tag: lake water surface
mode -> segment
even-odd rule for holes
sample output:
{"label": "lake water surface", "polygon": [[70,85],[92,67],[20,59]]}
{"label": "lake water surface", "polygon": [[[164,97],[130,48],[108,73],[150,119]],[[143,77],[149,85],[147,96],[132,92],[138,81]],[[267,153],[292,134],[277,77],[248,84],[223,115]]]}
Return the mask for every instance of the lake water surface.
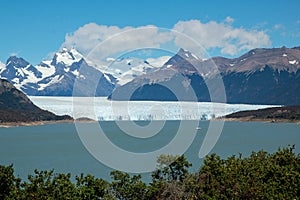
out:
{"label": "lake water surface", "polygon": [[[74,124],[53,124],[40,126],[24,127],[0,128],[0,165],[6,165],[13,164],[15,169],[15,174],[25,180],[28,174],[33,174],[34,169],[44,170],[55,169],[55,172],[72,173],[73,176],[83,173],[90,173],[98,177],[109,179],[109,174],[113,169],[107,167],[91,156],[82,143],[78,135]],[[250,155],[252,151],[257,151],[263,149],[270,152],[274,152],[280,147],[285,147],[289,144],[296,144],[296,153],[300,153],[300,124],[284,123],[241,122],[226,122],[220,138],[210,153],[216,153],[225,158],[233,154],[237,155],[241,152],[244,157]],[[101,126],[110,140],[115,144],[124,149],[135,152],[148,152],[162,147],[168,143],[175,135],[180,121],[167,121],[163,129],[156,135],[147,139],[131,137],[121,131],[114,121],[108,122],[101,122]],[[189,161],[193,163],[192,171],[196,170],[200,167],[203,160],[198,158],[199,149],[205,136],[209,121],[200,121],[201,130],[199,130],[192,144],[185,153]],[[139,122],[139,125],[145,125],[149,122]],[[143,174],[146,180],[149,178],[149,174]],[[186,130],[186,134],[189,134],[190,130]],[[106,154],[110,154],[110,152],[102,152]]]}

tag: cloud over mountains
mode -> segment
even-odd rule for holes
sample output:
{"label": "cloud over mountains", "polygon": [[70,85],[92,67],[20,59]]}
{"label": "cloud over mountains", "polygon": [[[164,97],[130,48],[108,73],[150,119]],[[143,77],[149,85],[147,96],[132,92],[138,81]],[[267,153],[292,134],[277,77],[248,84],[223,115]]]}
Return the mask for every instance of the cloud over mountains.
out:
{"label": "cloud over mountains", "polygon": [[[193,49],[194,45],[190,42],[195,42],[209,52],[210,50],[219,49],[221,54],[234,56],[251,49],[261,47],[266,47],[272,45],[268,34],[264,30],[250,29],[245,29],[242,27],[234,27],[234,19],[229,16],[221,22],[211,21],[205,23],[199,20],[180,21],[175,24],[172,29],[166,29],[151,25],[136,27],[127,26],[125,27],[99,25],[95,23],[89,23],[84,25],[72,33],[68,33],[65,37],[65,42],[61,45],[68,48],[75,47],[85,56],[90,56],[91,61],[95,55],[99,61],[99,56],[102,57],[110,56],[116,53],[128,51],[133,49],[144,48],[165,48],[165,46],[173,46],[175,51],[179,46],[194,52],[196,51]],[[191,38],[188,40],[185,38]]]}

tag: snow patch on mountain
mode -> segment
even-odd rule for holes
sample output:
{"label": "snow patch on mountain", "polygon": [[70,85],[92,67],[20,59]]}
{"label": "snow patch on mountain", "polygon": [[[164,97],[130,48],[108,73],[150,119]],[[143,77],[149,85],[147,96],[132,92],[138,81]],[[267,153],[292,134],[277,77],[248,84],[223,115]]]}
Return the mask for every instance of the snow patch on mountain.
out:
{"label": "snow patch on mountain", "polygon": [[178,55],[182,57],[182,58],[191,59],[189,60],[193,59],[200,60],[199,57],[189,51],[185,49],[181,48],[178,53]]}
{"label": "snow patch on mountain", "polygon": [[38,90],[40,91],[43,90],[47,87],[53,84],[57,83],[65,77],[63,76],[55,75],[57,76],[55,76],[47,83],[40,83],[39,86]]}
{"label": "snow patch on mountain", "polygon": [[193,57],[198,60],[200,59],[195,55],[196,54],[191,53],[192,57]]}
{"label": "snow patch on mountain", "polygon": [[289,65],[290,64],[294,65],[300,63],[296,60],[291,60],[293,61],[289,61]]}
{"label": "snow patch on mountain", "polygon": [[43,62],[39,65],[35,66],[37,69],[38,70],[43,74],[41,75],[45,78],[46,77],[52,76],[55,72],[56,71],[55,66],[51,65],[51,61],[41,61]]}
{"label": "snow patch on mountain", "polygon": [[115,59],[110,57],[106,58],[107,63],[108,62],[112,62],[116,60]]}

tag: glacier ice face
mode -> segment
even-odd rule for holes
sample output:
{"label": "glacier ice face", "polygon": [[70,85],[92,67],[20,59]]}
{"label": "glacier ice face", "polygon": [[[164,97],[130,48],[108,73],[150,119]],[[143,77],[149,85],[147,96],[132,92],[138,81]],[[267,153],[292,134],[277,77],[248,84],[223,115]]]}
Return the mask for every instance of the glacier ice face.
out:
{"label": "glacier ice face", "polygon": [[234,112],[246,110],[252,110],[270,107],[270,105],[260,105],[238,104],[229,104],[205,102],[177,102],[143,101],[110,101],[103,97],[54,97],[32,96],[29,98],[38,106],[59,115],[67,114],[76,118],[85,117],[101,121],[128,120],[200,120],[208,120],[217,117],[223,116]]}

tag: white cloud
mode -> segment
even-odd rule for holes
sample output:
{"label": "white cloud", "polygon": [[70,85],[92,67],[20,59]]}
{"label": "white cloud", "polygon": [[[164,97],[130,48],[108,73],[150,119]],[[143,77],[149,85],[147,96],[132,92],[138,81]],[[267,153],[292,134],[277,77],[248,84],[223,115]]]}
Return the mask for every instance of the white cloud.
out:
{"label": "white cloud", "polygon": [[0,61],[0,70],[4,68],[6,65]]}
{"label": "white cloud", "polygon": [[159,48],[161,44],[165,43],[171,40],[172,36],[168,33],[159,31],[159,28],[151,25],[138,27],[137,28],[131,27],[126,27],[122,28],[115,26],[110,26],[98,25],[94,23],[90,23],[83,26],[73,33],[66,35],[65,41],[62,47],[70,47],[74,46],[78,50],[84,55],[89,57],[92,60],[102,58],[126,51],[143,47],[152,48]]}
{"label": "white cloud", "polygon": [[230,23],[230,24],[234,22],[234,19],[232,17],[228,16],[225,18],[225,22]]}
{"label": "white cloud", "polygon": [[94,23],[90,23],[81,27],[73,33],[69,34],[66,35],[64,44],[61,46],[66,47],[70,47],[74,46],[75,47],[80,51],[85,54],[87,54],[98,44],[102,42],[108,38],[113,35],[129,29],[131,27],[120,28],[116,26],[112,26],[98,25]]}
{"label": "white cloud", "polygon": [[[270,46],[271,42],[268,35],[264,31],[252,30],[247,30],[243,28],[235,28],[231,25],[226,24],[222,23],[218,23],[214,21],[211,21],[207,23],[203,23],[198,20],[192,20],[188,21],[180,21],[174,26],[174,30],[185,34],[189,36],[195,40],[203,46],[207,50],[214,48],[220,48],[222,54],[235,55],[242,51],[264,46]],[[175,38],[175,43],[179,46],[189,49],[189,43],[185,43],[187,42],[179,37]]]}
{"label": "white cloud", "polygon": [[[93,60],[99,60],[99,58],[103,58],[110,57],[117,53],[124,52],[138,48],[162,48],[170,43],[174,46],[178,47],[182,47],[193,52],[197,51],[195,41],[204,47],[208,52],[212,49],[219,48],[221,54],[236,55],[242,52],[242,51],[264,46],[270,46],[271,42],[268,35],[264,31],[252,30],[247,30],[243,28],[235,28],[232,24],[235,20],[229,16],[222,22],[211,21],[204,23],[198,20],[180,21],[175,24],[172,30],[164,30],[152,25],[137,27],[133,27],[129,26],[125,27],[98,25],[94,23],[87,24],[81,27],[73,33],[67,34],[62,47],[73,47],[73,46],[85,56],[89,55],[89,59]],[[179,33],[182,33],[190,37],[190,39]]]}
{"label": "white cloud", "polygon": [[274,27],[275,30],[283,29],[283,26],[280,24],[275,24]]}
{"label": "white cloud", "polygon": [[285,30],[286,30],[285,26],[281,24],[275,24],[273,28],[276,29],[274,30],[279,32],[281,36],[286,36],[287,34]]}
{"label": "white cloud", "polygon": [[18,52],[14,52],[9,54],[11,55],[9,56],[16,56],[20,53]]}
{"label": "white cloud", "polygon": [[221,49],[221,53],[223,54],[236,55],[239,51],[236,45],[229,44],[227,45],[223,48]]}

